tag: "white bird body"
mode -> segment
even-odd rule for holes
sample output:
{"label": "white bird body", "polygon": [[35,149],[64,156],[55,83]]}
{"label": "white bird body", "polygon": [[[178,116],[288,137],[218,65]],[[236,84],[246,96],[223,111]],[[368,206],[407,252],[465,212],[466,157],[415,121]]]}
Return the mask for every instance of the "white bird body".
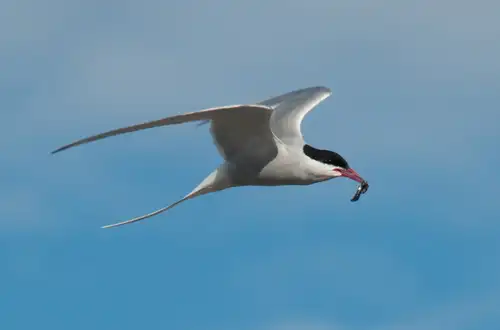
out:
{"label": "white bird body", "polygon": [[249,186],[307,185],[342,176],[348,177],[359,182],[365,181],[354,170],[350,169],[345,160],[335,152],[315,149],[305,143],[300,130],[301,121],[307,113],[332,93],[327,87],[311,87],[287,93],[255,104],[225,106],[188,113],[118,129],[85,138],[55,150],[54,153],[79,145],[116,135],[156,127],[196,121],[209,122],[213,140],[224,162],[201,182],[195,189],[178,201],[166,207],[140,217],[103,227],[108,228],[135,222],[161,213],[189,199],[206,194],[238,186]]}

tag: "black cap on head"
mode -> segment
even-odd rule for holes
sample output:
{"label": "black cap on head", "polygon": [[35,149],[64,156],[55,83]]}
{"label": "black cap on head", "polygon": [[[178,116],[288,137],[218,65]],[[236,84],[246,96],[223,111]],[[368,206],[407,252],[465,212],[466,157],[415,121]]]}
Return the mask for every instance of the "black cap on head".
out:
{"label": "black cap on head", "polygon": [[311,158],[317,161],[327,164],[339,167],[346,169],[350,168],[346,160],[341,156],[337,153],[332,151],[327,150],[323,150],[317,149],[309,145],[305,144],[303,150],[306,155]]}

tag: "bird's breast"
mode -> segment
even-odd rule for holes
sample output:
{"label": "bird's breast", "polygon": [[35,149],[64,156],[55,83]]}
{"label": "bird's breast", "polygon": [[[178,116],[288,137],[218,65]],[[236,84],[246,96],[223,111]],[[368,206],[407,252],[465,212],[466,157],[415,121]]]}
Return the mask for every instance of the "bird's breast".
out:
{"label": "bird's breast", "polygon": [[278,156],[271,162],[267,166],[263,168],[258,177],[261,182],[268,182],[277,185],[307,185],[322,181],[329,179],[328,177],[319,176],[315,173],[314,169],[309,166],[308,160],[295,153],[286,152],[286,151],[284,152],[280,152]]}
{"label": "bird's breast", "polygon": [[290,150],[285,146],[278,145],[278,151],[273,158],[260,165],[250,157],[241,157],[234,161],[228,161],[227,166],[228,172],[232,182],[236,185],[276,186],[279,185],[307,185],[327,180],[331,178],[320,174],[315,167],[313,162],[303,154],[294,150]]}

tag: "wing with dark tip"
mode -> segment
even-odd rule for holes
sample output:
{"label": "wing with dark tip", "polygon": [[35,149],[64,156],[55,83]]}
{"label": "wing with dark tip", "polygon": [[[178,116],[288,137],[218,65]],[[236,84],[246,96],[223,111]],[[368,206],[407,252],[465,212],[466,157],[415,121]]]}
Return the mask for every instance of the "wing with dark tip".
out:
{"label": "wing with dark tip", "polygon": [[231,106],[226,106],[207,109],[195,112],[186,113],[148,122],[121,128],[102,133],[78,140],[74,142],[59,148],[52,152],[52,154],[74,147],[113,136],[161,126],[180,124],[188,122],[201,121],[210,121],[220,116],[222,117],[226,114],[230,113],[234,115],[240,112],[248,113],[248,110],[259,110],[270,111],[270,108],[262,105],[229,105]]}

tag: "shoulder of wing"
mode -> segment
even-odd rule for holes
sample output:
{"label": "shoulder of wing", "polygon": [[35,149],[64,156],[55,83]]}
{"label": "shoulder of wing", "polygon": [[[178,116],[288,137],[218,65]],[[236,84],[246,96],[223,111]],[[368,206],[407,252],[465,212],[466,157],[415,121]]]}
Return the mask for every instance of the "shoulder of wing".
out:
{"label": "shoulder of wing", "polygon": [[331,89],[321,86],[317,86],[315,87],[310,87],[297,90],[290,92],[258,102],[257,104],[266,106],[270,107],[274,109],[283,104],[288,104],[307,103],[311,102],[317,104],[325,99],[331,95],[332,93]]}

